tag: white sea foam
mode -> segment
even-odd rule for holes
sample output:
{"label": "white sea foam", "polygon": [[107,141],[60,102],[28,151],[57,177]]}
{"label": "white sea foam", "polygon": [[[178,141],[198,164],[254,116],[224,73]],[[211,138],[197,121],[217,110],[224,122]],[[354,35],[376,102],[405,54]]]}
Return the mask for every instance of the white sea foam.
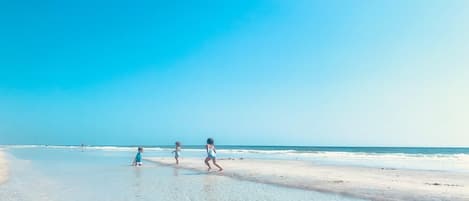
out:
{"label": "white sea foam", "polygon": [[444,159],[465,160],[469,160],[469,154],[418,154],[396,153],[383,153],[361,152],[349,152],[327,151],[311,151],[283,150],[260,150],[238,149],[219,149],[218,152],[223,153],[253,154],[273,155],[299,157],[322,158],[342,158],[365,159],[370,159],[381,158],[410,160],[421,159],[432,159],[437,160]]}
{"label": "white sea foam", "polygon": [[[84,149],[90,150],[94,150],[111,151],[136,151],[138,147],[137,146],[133,147],[128,146],[130,147],[106,146],[85,146]],[[160,151],[164,150],[163,148],[155,147],[144,147],[144,150],[147,151]],[[77,147],[80,148],[82,147]]]}
{"label": "white sea foam", "polygon": [[297,151],[293,150],[261,150],[243,149],[220,149],[219,152],[224,153],[238,153],[263,154],[285,154],[294,153],[298,153]]}
{"label": "white sea foam", "polygon": [[3,145],[4,148],[34,148],[45,147],[45,145]]}
{"label": "white sea foam", "polygon": [[[124,147],[118,146],[87,146],[67,145],[6,145],[3,147],[8,148],[36,148],[57,149],[81,149],[92,150],[113,151],[135,151],[137,150],[137,146],[133,147],[134,146],[128,146]],[[150,151],[160,151],[165,150],[164,148],[154,147],[147,147],[149,148],[145,148],[145,150]]]}
{"label": "white sea foam", "polygon": [[378,153],[356,152],[317,151],[313,151],[309,152],[292,150],[234,150],[218,150],[219,153],[227,155],[231,155],[244,157],[285,159],[300,160],[304,160],[326,164],[351,165],[377,167],[401,168],[408,169],[415,169],[432,170],[469,172],[469,154],[420,154],[398,153]]}

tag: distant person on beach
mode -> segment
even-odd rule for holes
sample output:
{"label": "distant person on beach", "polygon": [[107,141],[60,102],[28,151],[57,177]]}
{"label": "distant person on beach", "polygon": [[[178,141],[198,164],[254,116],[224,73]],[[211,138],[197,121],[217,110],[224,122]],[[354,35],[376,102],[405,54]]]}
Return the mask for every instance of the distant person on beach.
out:
{"label": "distant person on beach", "polygon": [[132,164],[134,165],[132,166],[142,166],[142,157],[141,155],[143,151],[143,147],[138,147],[138,151]]}
{"label": "distant person on beach", "polygon": [[179,158],[181,154],[181,143],[177,141],[176,143],[175,141],[175,150],[171,153],[174,153],[174,155],[176,162],[177,166],[179,163]]}
{"label": "distant person on beach", "polygon": [[205,163],[208,167],[208,171],[212,170],[211,169],[211,165],[210,167],[209,161],[212,160],[213,164],[220,169],[218,170],[221,171],[224,169],[221,166],[217,164],[216,159],[216,148],[215,150],[214,140],[211,138],[209,138],[208,137],[206,146],[207,156],[205,160]]}

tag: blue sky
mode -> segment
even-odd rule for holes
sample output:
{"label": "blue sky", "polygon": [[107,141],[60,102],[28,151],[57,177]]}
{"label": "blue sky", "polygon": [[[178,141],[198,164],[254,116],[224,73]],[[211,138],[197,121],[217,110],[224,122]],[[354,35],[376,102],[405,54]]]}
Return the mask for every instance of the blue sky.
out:
{"label": "blue sky", "polygon": [[400,146],[469,146],[469,126],[467,122],[469,111],[469,61],[467,54],[469,47],[469,3],[465,1],[201,1],[174,2],[160,1],[21,1],[0,1],[0,144],[172,144],[176,139],[188,144],[202,144],[207,137],[215,137],[218,144],[274,145]]}

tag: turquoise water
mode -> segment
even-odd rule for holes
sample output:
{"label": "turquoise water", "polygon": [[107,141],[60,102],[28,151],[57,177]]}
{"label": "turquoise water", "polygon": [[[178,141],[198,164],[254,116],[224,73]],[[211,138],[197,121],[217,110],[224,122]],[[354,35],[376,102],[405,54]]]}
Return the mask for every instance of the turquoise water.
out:
{"label": "turquoise water", "polygon": [[[38,147],[7,147],[6,151],[10,166],[10,177],[8,182],[0,186],[0,197],[2,201],[80,201],[85,200],[108,201],[148,201],[152,200],[205,201],[220,201],[279,200],[300,201],[304,200],[345,201],[358,200],[340,196],[296,189],[286,188],[270,185],[237,180],[231,178],[168,167],[159,166],[152,163],[146,162],[143,167],[133,167],[129,165],[136,152],[131,149],[86,149],[82,151],[80,148]],[[167,150],[148,149],[143,156],[167,155]],[[196,151],[193,155],[198,155]]]}
{"label": "turquoise water", "polygon": [[[446,154],[450,155],[457,154],[469,154],[469,148],[465,148],[463,147],[459,148],[439,147],[351,147],[329,146],[248,146],[226,145],[222,145],[217,147],[220,149],[241,150],[251,150],[274,151],[287,151],[306,152],[304,153],[313,152],[340,152],[363,153],[385,153],[418,154]],[[184,148],[193,149],[201,148],[203,146],[195,145],[189,145]],[[172,148],[172,146],[149,146],[149,147]]]}
{"label": "turquoise water", "polygon": [[[461,154],[469,154],[469,147],[351,147],[329,146],[252,146],[230,145],[217,145],[217,149],[230,150],[241,150],[274,151],[292,151],[308,153],[309,152],[339,152],[362,153],[378,153],[385,154],[383,153],[394,154],[444,154],[448,155]],[[80,146],[68,145],[61,145],[57,146],[51,145],[6,145],[3,147],[22,147],[26,148],[39,147],[62,148],[80,148]],[[129,148],[133,150],[136,147],[141,145],[125,146],[102,145],[104,146],[84,146],[93,149],[109,149],[107,150],[116,149],[120,149],[124,150]],[[143,146],[149,148],[172,149],[175,145],[160,145],[156,146]],[[184,145],[184,149],[203,149],[205,145]]]}
{"label": "turquoise water", "polygon": [[[302,160],[317,164],[336,165],[345,165],[362,166],[384,168],[396,168],[422,170],[451,171],[458,172],[469,172],[469,148],[429,148],[407,147],[313,147],[291,146],[217,146],[219,157],[224,158],[244,158],[267,159],[292,160]],[[136,151],[136,147],[128,146],[88,146],[83,149],[88,151],[121,152],[127,152],[132,153]],[[174,146],[146,146],[144,155],[148,154],[152,156],[171,156]],[[205,157],[205,151],[202,146],[183,146],[182,157]],[[40,148],[58,150],[81,150],[80,146],[34,146],[5,146],[8,148],[20,149],[25,148]]]}

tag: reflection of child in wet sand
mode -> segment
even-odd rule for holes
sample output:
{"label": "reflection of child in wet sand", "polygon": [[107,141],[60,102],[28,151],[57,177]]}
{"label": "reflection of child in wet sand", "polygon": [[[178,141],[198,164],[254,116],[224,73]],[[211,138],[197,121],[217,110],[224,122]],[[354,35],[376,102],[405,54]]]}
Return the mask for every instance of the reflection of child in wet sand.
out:
{"label": "reflection of child in wet sand", "polygon": [[219,165],[217,164],[216,159],[216,151],[214,143],[214,140],[211,138],[209,138],[208,137],[206,146],[207,156],[205,160],[205,163],[208,167],[208,171],[212,170],[211,169],[211,167],[209,163],[208,163],[211,159],[215,166],[219,168],[219,171],[221,171],[224,169]]}
{"label": "reflection of child in wet sand", "polygon": [[176,154],[174,155],[176,162],[177,166],[179,163],[179,159],[181,152],[181,144],[180,142],[176,142],[175,145],[176,145],[175,149],[172,153]]}
{"label": "reflection of child in wet sand", "polygon": [[132,164],[134,166],[142,166],[142,158],[141,153],[143,152],[143,148],[142,147],[138,147],[138,153],[136,155],[134,160]]}

